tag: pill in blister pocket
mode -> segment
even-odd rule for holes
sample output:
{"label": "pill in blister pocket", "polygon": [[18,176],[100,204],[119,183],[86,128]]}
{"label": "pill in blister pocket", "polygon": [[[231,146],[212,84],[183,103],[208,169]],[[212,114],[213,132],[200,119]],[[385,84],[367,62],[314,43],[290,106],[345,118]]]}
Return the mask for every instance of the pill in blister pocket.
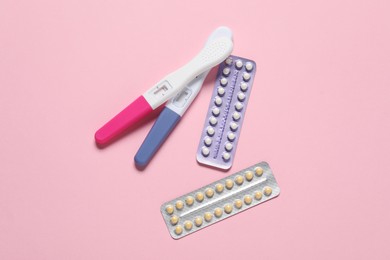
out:
{"label": "pill in blister pocket", "polygon": [[249,73],[245,72],[244,74],[243,72],[243,78],[245,81],[249,81],[251,77]]}
{"label": "pill in blister pocket", "polygon": [[253,68],[253,64],[250,62],[246,62],[245,67],[247,71],[251,71]]}
{"label": "pill in blister pocket", "polygon": [[235,107],[235,108],[237,111],[241,111],[243,107],[243,104],[239,102],[236,102]]}
{"label": "pill in blister pocket", "polygon": [[210,152],[208,148],[207,147],[203,147],[202,149],[202,153],[204,156],[208,156]]}
{"label": "pill in blister pocket", "polygon": [[218,120],[214,117],[212,117],[214,116],[210,117],[209,122],[212,126],[215,126],[217,124]]}
{"label": "pill in blister pocket", "polygon": [[[198,147],[197,154],[197,159],[199,163],[208,165],[223,169],[228,169],[232,166],[243,122],[256,71],[256,66],[255,62],[241,57],[234,56],[230,56],[225,62],[220,64],[208,110],[204,126]],[[206,136],[210,138],[211,142],[205,144]],[[204,146],[208,148],[208,153],[203,152]],[[226,142],[232,143],[226,145]]]}
{"label": "pill in blister pocket", "polygon": [[212,113],[214,116],[218,116],[220,113],[220,109],[216,107],[214,109],[213,107]]}
{"label": "pill in blister pocket", "polygon": [[218,94],[219,96],[223,96],[225,93],[225,89],[223,87],[219,87],[218,90]]}
{"label": "pill in blister pocket", "polygon": [[[275,197],[279,195],[280,191],[272,172],[267,163],[263,162],[249,167],[217,181],[186,194],[166,203],[161,206],[161,212],[169,232],[173,238],[177,239],[185,236],[226,218],[237,214],[245,210]],[[184,202],[182,210],[175,210],[173,215],[170,214],[168,208],[178,203],[176,202]],[[255,172],[262,168],[262,174],[258,176]],[[192,203],[187,203],[188,198],[192,198]]]}
{"label": "pill in blister pocket", "polygon": [[235,65],[237,69],[241,69],[243,65],[242,61],[241,60],[237,60],[235,64]]}
{"label": "pill in blister pocket", "polygon": [[207,136],[208,137],[205,137],[204,141],[205,145],[210,146],[212,143],[212,139],[211,138]]}
{"label": "pill in blister pocket", "polygon": [[218,106],[220,106],[222,103],[222,99],[220,97],[216,97],[214,103]]}
{"label": "pill in blister pocket", "polygon": [[220,83],[222,86],[227,86],[225,85],[229,82],[228,81],[226,78],[221,78]]}
{"label": "pill in blister pocket", "polygon": [[230,74],[230,68],[226,67],[223,71],[223,73],[226,77],[227,76]]}

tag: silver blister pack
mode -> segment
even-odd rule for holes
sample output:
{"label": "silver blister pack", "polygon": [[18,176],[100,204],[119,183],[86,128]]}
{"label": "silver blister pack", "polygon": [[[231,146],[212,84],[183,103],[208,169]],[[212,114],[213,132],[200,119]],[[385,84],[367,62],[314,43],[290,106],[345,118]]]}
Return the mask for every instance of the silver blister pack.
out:
{"label": "silver blister pack", "polygon": [[161,212],[170,234],[174,239],[178,239],[248,209],[273,198],[279,195],[280,189],[269,166],[266,162],[261,162],[196,190],[165,203],[161,207]]}

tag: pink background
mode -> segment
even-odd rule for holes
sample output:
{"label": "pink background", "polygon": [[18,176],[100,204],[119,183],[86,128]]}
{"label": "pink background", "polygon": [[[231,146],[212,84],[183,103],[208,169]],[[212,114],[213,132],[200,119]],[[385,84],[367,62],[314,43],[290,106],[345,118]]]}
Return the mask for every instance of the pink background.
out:
{"label": "pink background", "polygon": [[[122,0],[102,1],[90,0],[32,1],[0,0],[0,259],[299,259],[390,259],[390,220],[389,198],[390,169],[390,1],[309,1],[134,1]],[[110,118],[165,75],[182,65],[198,52],[211,32],[220,25],[227,25],[233,29],[235,40],[234,54],[256,60],[258,69],[234,164],[228,173],[199,166],[194,158],[215,75],[214,70],[194,104],[146,170],[142,172],[135,169],[132,158],[152,125],[152,120],[105,149],[95,148],[93,133]],[[283,191],[278,198],[177,241],[170,238],[159,211],[162,203],[263,160],[269,162]]]}

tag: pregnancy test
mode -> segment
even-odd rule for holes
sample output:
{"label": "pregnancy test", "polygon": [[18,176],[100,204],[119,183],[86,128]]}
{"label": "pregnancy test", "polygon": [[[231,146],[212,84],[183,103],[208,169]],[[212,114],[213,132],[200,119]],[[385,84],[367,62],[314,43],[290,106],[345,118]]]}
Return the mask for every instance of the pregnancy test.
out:
{"label": "pregnancy test", "polygon": [[[167,103],[136,154],[134,158],[135,164],[139,167],[145,167],[149,162],[168,137],[192,103],[198,94],[210,70],[209,69],[191,81],[186,87]],[[226,27],[219,27],[210,35],[206,44],[205,48],[220,38],[227,38],[233,41],[233,35],[231,30]],[[225,60],[229,56],[226,52]]]}
{"label": "pregnancy test", "polygon": [[213,67],[220,63],[232,52],[233,46],[232,40],[228,37],[218,37],[203,48],[192,60],[182,67],[167,76],[161,80],[153,87],[144,93],[108,122],[95,133],[95,140],[98,145],[105,145],[123,133],[124,131],[138,122],[147,115],[152,112],[167,101],[172,98],[197,76],[209,70]]}

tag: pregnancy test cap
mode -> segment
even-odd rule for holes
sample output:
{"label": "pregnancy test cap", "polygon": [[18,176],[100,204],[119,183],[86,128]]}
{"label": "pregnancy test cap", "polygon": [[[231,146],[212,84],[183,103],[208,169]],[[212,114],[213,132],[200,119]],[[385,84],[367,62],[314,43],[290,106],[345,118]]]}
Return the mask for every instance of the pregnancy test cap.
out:
{"label": "pregnancy test cap", "polygon": [[143,118],[168,100],[172,98],[196,77],[220,63],[228,57],[232,51],[233,47],[233,43],[230,37],[222,36],[222,35],[208,44],[188,63],[159,81],[156,85],[144,93],[97,131],[95,137],[97,144],[104,145],[111,141]]}

